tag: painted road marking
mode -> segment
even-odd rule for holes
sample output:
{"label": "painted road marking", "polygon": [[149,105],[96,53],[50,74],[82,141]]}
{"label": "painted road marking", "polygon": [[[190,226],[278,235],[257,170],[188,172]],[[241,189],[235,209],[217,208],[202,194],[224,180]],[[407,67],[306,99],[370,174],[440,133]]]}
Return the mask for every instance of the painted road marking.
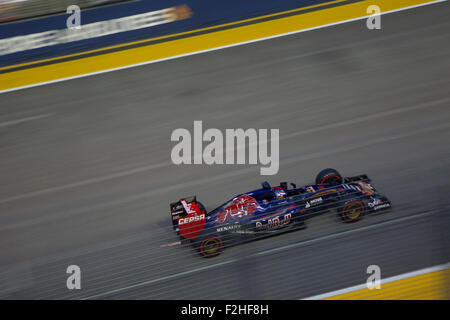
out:
{"label": "painted road marking", "polygon": [[[358,2],[302,14],[210,33],[137,48],[130,49],[111,53],[22,70],[5,73],[0,77],[0,93],[4,93],[64,81],[130,68],[213,51],[275,38],[360,20],[368,18],[366,11],[369,4],[373,4],[372,0]],[[448,0],[377,0],[376,4],[382,9],[381,15],[392,13],[447,1]]]}
{"label": "painted road marking", "polygon": [[319,300],[323,299],[336,300],[402,300],[406,299],[421,300],[433,300],[450,299],[450,262],[445,264],[418,270],[395,276],[384,279],[381,279],[381,289],[368,289],[366,283],[355,286],[318,295],[303,299],[306,300]]}
{"label": "painted road marking", "polygon": [[44,115],[40,115],[23,118],[9,121],[4,122],[0,123],[0,128],[10,126],[27,122],[40,119],[49,117],[53,115],[54,114],[42,114]]}
{"label": "painted road marking", "polygon": [[310,9],[316,9],[351,1],[362,1],[360,0],[337,0],[319,4],[276,13],[238,21],[228,23],[199,29],[192,30],[180,33],[162,36],[125,43],[115,45],[107,47],[61,56],[45,59],[17,64],[8,66],[0,67],[1,72],[13,69],[32,66],[38,64],[45,63],[49,63],[63,59],[80,58],[84,57],[86,55],[102,53],[106,53],[106,51],[115,50],[126,49],[130,47],[156,41],[172,40],[179,37],[186,36],[195,35],[200,32],[216,31],[218,29],[242,25],[242,23],[248,23],[257,22],[262,19],[267,19],[281,17],[288,14],[293,14]]}
{"label": "painted road marking", "polygon": [[[255,257],[294,248],[303,246],[348,235],[382,227],[395,223],[403,223],[406,221],[420,218],[431,215],[434,212],[426,212],[404,217],[397,218],[367,226],[316,238],[280,247],[263,251],[249,255],[249,257]],[[207,270],[237,262],[242,260],[242,258],[238,258],[194,269],[183,272],[177,273],[159,278],[154,279],[133,284],[130,285],[81,298],[81,300],[85,300],[94,299],[136,288],[168,280],[195,273],[202,271]]]}

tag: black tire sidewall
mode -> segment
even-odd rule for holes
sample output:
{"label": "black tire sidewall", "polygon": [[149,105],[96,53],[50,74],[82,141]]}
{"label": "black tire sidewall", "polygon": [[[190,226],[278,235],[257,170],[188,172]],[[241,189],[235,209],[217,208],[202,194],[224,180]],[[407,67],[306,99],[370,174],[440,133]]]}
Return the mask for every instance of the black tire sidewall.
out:
{"label": "black tire sidewall", "polygon": [[331,177],[335,177],[340,179],[340,182],[337,184],[342,184],[343,182],[343,177],[336,169],[328,168],[319,172],[316,177],[316,184],[318,185],[325,184],[323,183],[327,178]]}

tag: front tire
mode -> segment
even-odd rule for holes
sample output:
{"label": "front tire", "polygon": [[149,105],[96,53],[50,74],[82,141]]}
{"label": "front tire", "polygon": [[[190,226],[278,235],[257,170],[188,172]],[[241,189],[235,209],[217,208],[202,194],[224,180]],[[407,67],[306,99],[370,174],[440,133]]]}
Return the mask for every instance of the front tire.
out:
{"label": "front tire", "polygon": [[319,185],[329,184],[334,185],[338,185],[343,183],[343,179],[339,172],[336,170],[331,168],[327,168],[319,172],[319,173],[316,177],[316,184]]}
{"label": "front tire", "polygon": [[342,220],[347,223],[351,223],[355,222],[359,220],[363,217],[365,210],[365,205],[362,201],[358,200],[348,200],[350,201],[346,201],[343,207],[339,209]]}

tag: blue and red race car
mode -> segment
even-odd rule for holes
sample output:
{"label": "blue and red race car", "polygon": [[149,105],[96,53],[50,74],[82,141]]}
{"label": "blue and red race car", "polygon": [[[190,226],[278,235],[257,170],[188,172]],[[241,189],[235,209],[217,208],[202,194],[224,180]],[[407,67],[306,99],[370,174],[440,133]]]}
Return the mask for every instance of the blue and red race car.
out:
{"label": "blue and red race car", "polygon": [[277,233],[305,228],[305,220],[325,212],[335,211],[342,221],[349,223],[358,221],[366,214],[385,211],[391,208],[391,204],[387,197],[378,193],[370,183],[370,179],[364,175],[343,178],[336,169],[323,169],[317,176],[315,184],[299,187],[292,183],[288,186],[287,182],[282,182],[279,186],[271,187],[268,182],[262,182],[262,188],[239,195],[208,213],[205,208],[195,197],[184,198],[174,203],[170,203],[171,216],[174,229],[180,237],[180,243],[192,243],[195,249],[204,257],[211,257],[219,255],[225,247]]}

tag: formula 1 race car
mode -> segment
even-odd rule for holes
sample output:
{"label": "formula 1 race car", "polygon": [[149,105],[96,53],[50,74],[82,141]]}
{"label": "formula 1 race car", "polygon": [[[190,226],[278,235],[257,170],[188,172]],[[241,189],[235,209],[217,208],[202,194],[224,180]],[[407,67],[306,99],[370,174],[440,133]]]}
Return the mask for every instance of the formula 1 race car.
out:
{"label": "formula 1 race car", "polygon": [[390,201],[383,195],[379,194],[371,184],[367,175],[362,175],[344,178],[334,169],[323,169],[318,175],[314,185],[298,187],[293,182],[290,189],[286,182],[282,182],[279,186],[271,187],[268,182],[262,182],[262,188],[239,195],[208,213],[203,204],[197,200],[195,196],[181,199],[177,202],[170,204],[171,216],[174,229],[180,237],[178,244],[192,243],[195,249],[204,257],[211,257],[219,255],[224,247],[278,233],[305,228],[305,220],[325,212],[335,211],[343,222],[350,223],[360,220],[364,215],[386,211],[391,207]]}

